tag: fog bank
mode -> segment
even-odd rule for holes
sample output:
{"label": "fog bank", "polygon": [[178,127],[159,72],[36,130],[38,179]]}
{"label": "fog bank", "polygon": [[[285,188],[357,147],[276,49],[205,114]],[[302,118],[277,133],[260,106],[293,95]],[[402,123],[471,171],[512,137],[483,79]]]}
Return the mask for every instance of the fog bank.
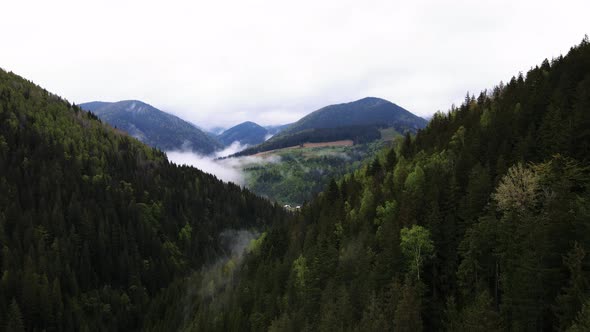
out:
{"label": "fog bank", "polygon": [[238,142],[234,142],[223,150],[214,153],[209,155],[203,155],[187,150],[175,150],[166,152],[169,160],[175,164],[192,166],[204,172],[212,174],[221,180],[227,182],[231,182],[243,186],[245,185],[245,175],[243,171],[244,166],[252,164],[257,164],[276,163],[280,162],[280,157],[274,155],[253,157],[255,156],[248,156],[236,158],[216,159],[234,154],[248,147],[248,145],[243,145]]}

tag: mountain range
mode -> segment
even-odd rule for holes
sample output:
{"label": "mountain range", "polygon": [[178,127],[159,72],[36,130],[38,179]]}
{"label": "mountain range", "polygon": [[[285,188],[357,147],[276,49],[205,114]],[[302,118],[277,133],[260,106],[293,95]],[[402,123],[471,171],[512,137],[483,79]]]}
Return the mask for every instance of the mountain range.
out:
{"label": "mountain range", "polygon": [[395,104],[383,99],[372,97],[368,97],[353,102],[327,106],[313,112],[294,123],[289,124],[263,127],[249,120],[225,130],[217,126],[207,133],[198,127],[171,114],[162,111],[144,102],[136,100],[129,100],[110,103],[97,101],[80,104],[82,108],[94,113],[102,120],[151,146],[164,150],[190,150],[203,154],[210,154],[236,142],[251,147],[236,155],[244,155],[311,142],[320,142],[351,139],[358,143],[374,140],[380,137],[379,128],[392,127],[400,133],[413,132],[425,126],[426,121]]}

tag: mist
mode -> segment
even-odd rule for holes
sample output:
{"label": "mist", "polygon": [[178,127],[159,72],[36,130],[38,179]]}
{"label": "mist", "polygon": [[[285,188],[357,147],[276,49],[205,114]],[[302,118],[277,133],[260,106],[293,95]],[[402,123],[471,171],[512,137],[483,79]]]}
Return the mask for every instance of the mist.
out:
{"label": "mist", "polygon": [[234,270],[242,263],[244,255],[255,240],[260,236],[259,232],[241,229],[239,230],[230,229],[221,232],[218,239],[224,254],[220,257],[211,265],[203,268],[200,273],[201,279],[199,293],[202,298],[212,298],[229,283],[233,282]]}
{"label": "mist", "polygon": [[243,263],[245,254],[256,249],[256,243],[266,235],[255,230],[237,229],[226,229],[219,234],[217,239],[222,252],[214,261],[206,265],[202,266],[200,270],[194,272],[187,280],[184,295],[181,300],[183,303],[183,330],[194,330],[195,327],[185,324],[190,324],[193,320],[193,316],[197,306],[204,301],[218,300],[225,304],[227,299],[224,295],[227,287],[232,285],[235,281],[235,273]]}
{"label": "mist", "polygon": [[224,157],[234,154],[248,147],[248,145],[243,145],[238,142],[234,142],[229,146],[222,150],[209,155],[202,155],[185,149],[169,151],[166,152],[168,159],[175,164],[182,165],[192,166],[202,171],[213,175],[225,182],[232,182],[241,186],[245,185],[246,181],[243,169],[245,165],[254,164],[279,163],[281,159],[279,156],[272,155],[268,156],[249,156],[234,158],[219,159],[217,158]]}
{"label": "mist", "polygon": [[192,166],[204,172],[212,174],[221,180],[227,182],[232,182],[240,185],[244,185],[244,180],[243,173],[239,170],[230,165],[228,165],[222,160],[215,160],[215,156],[204,156],[193,152],[185,151],[168,151],[166,153],[170,161],[176,164]]}
{"label": "mist", "polygon": [[238,141],[234,141],[234,142],[224,149],[220,151],[214,153],[215,157],[217,158],[226,157],[232,155],[245,149],[249,147],[249,145],[247,144],[242,144]]}

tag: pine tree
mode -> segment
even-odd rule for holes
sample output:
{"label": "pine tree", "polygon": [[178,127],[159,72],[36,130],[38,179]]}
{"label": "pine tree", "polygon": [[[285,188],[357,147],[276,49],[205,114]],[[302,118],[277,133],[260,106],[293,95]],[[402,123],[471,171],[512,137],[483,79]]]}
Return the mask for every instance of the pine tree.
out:
{"label": "pine tree", "polygon": [[6,324],[6,332],[25,332],[25,327],[24,327],[22,315],[18,304],[14,298],[9,307],[8,317]]}

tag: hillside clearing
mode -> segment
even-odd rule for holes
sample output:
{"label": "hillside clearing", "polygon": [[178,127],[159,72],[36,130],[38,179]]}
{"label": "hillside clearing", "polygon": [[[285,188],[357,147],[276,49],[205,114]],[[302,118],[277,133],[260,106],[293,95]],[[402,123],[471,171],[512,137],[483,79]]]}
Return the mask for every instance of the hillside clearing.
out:
{"label": "hillside clearing", "polygon": [[287,150],[296,149],[314,148],[321,147],[332,147],[353,146],[354,142],[351,140],[342,140],[338,141],[325,142],[315,143],[306,143],[299,145],[278,149],[260,152],[253,156],[262,156],[283,151]]}

